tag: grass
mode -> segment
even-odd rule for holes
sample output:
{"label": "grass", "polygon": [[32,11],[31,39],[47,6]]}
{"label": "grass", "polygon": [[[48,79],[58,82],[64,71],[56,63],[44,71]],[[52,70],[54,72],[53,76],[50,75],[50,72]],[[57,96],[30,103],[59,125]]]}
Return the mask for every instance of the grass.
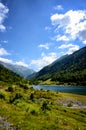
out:
{"label": "grass", "polygon": [[59,84],[59,82],[51,81],[51,79],[50,79],[43,81],[39,81],[39,84],[42,85],[55,85]]}
{"label": "grass", "polygon": [[[2,84],[1,86],[0,84],[0,94],[3,95],[0,99],[0,116],[5,117],[7,121],[13,124],[14,128],[21,130],[63,130],[85,130],[86,126],[86,109],[81,109],[83,108],[77,109],[71,108],[71,106],[69,107],[64,107],[62,103],[62,102],[67,101],[70,99],[70,101],[76,101],[76,100],[83,103],[84,102],[86,101],[86,96],[71,94],[63,93],[59,93],[51,91],[38,90],[32,89],[34,88],[25,89],[21,87],[12,85]],[[11,87],[13,88],[9,88],[9,86]],[[3,130],[3,128],[1,129]]]}

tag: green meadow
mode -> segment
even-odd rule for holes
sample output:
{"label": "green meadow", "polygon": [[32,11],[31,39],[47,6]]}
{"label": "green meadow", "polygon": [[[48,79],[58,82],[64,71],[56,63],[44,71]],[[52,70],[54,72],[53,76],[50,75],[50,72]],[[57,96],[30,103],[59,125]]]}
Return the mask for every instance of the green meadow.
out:
{"label": "green meadow", "polygon": [[5,82],[0,82],[0,116],[2,119],[3,117],[5,121],[11,124],[10,126],[5,126],[3,125],[3,121],[0,122],[0,129],[3,130],[47,130],[85,130],[86,128],[86,110],[85,106],[86,96],[82,95],[71,94],[65,93],[55,92],[47,90],[48,91],[42,90],[36,90],[31,87],[14,85],[3,83]]}

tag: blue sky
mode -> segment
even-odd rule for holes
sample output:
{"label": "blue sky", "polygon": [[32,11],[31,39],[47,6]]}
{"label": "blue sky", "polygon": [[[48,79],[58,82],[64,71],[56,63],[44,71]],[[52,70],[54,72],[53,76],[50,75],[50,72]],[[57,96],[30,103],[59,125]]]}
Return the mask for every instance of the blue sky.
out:
{"label": "blue sky", "polygon": [[75,51],[85,46],[86,46],[86,0],[0,0],[0,61],[4,61],[5,62],[14,64],[21,65],[31,68],[37,71],[56,60],[58,58],[66,54],[71,54]]}

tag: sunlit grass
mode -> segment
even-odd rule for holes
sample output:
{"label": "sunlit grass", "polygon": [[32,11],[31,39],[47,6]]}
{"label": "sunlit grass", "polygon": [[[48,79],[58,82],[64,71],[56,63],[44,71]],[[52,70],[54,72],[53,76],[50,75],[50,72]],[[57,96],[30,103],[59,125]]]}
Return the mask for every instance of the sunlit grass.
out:
{"label": "sunlit grass", "polygon": [[[14,125],[14,127],[19,129],[22,130],[48,130],[46,129],[53,130],[68,130],[66,129],[75,130],[85,130],[86,126],[86,109],[75,109],[70,107],[66,107],[61,104],[60,102],[64,101],[69,100],[84,102],[86,101],[86,96],[78,95],[74,94],[62,93],[50,91],[40,90],[36,90],[32,88],[26,89],[21,88],[23,87],[15,86],[10,86],[13,87],[13,91],[11,87],[9,92],[9,84],[7,87],[7,85],[4,87],[0,87],[2,88],[0,93],[2,93],[2,98],[0,98],[0,116],[4,117],[10,122]],[[11,89],[12,91],[11,93]]]}

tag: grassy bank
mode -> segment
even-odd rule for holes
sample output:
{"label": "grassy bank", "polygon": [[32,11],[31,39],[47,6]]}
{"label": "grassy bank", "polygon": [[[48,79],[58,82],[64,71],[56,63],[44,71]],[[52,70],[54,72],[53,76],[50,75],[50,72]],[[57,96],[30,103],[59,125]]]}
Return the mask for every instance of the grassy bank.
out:
{"label": "grassy bank", "polygon": [[[53,130],[85,130],[86,126],[86,109],[82,109],[84,108],[81,106],[85,106],[86,96],[71,94],[54,92],[47,90],[49,91],[39,90],[41,91],[32,89],[34,88],[29,88],[21,86],[21,87],[15,85],[3,84],[1,85],[0,86],[0,116],[5,118],[6,120],[12,124],[14,129],[25,130],[48,130],[46,129]],[[3,130],[7,128],[3,126],[1,129]],[[77,105],[77,107],[73,107],[76,105]]]}

